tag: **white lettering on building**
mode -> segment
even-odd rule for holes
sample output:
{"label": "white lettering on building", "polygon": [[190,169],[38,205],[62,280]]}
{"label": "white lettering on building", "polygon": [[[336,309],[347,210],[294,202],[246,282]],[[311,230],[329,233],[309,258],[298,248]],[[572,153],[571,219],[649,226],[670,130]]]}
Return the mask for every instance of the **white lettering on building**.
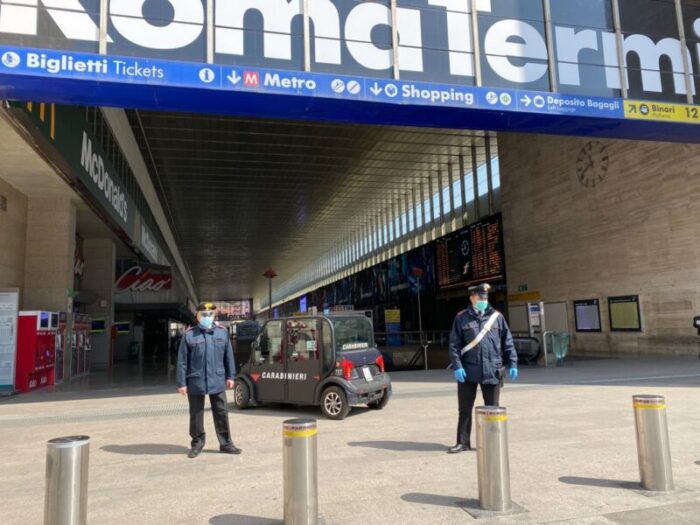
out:
{"label": "white lettering on building", "polygon": [[[293,59],[293,26],[300,26],[306,4],[313,38],[312,44],[313,60],[318,63],[342,66],[343,48],[360,65],[368,70],[381,71],[393,67],[392,42],[375,42],[377,28],[387,28],[382,34],[390,34],[392,12],[384,2],[356,2],[343,21],[333,0],[214,0],[213,46],[215,54],[237,56],[253,55],[254,50],[245,49],[247,14],[256,12],[264,24],[262,58],[289,61]],[[202,38],[207,23],[203,0],[168,0],[172,11],[172,19],[155,23],[144,18],[143,11],[146,0],[110,0],[108,16],[113,31],[136,46],[157,50],[176,50],[184,48]],[[528,84],[542,79],[548,72],[548,51],[544,37],[534,25],[521,20],[503,18],[495,22],[486,32],[480,47],[486,62],[496,75],[514,84]],[[582,74],[581,53],[597,54],[608,89],[621,88],[616,37],[614,32],[596,29],[554,26],[554,44],[558,77],[562,85],[580,86],[586,80]],[[97,42],[100,29],[78,0],[17,0],[12,3],[3,2],[0,12],[0,34],[38,35],[38,10],[45,11],[66,39]],[[639,58],[641,81],[643,91],[662,92],[661,62],[670,63],[675,94],[686,94],[685,62],[692,76],[700,64],[692,63],[688,47],[684,48],[678,38],[664,38],[656,42],[646,35],[630,34],[624,36],[621,43],[625,66],[632,55]],[[472,21],[472,3],[465,0],[425,0],[445,17],[450,75],[465,77],[475,77],[475,48]],[[398,64],[401,71],[425,72],[426,51],[423,47],[422,10],[417,8],[399,7],[396,11],[398,42]],[[100,72],[101,62],[95,60],[93,64],[83,62],[62,70]],[[473,4],[480,12],[491,12],[491,0],[478,0]],[[693,21],[693,32],[700,37],[700,19]],[[159,72],[147,72],[143,76],[161,77]],[[38,64],[42,57],[37,55],[31,64]],[[115,40],[113,35],[107,35],[108,44]],[[52,62],[47,68],[58,69],[58,65]],[[696,46],[700,59],[700,44]]]}
{"label": "white lettering on building", "polygon": [[105,168],[105,164],[103,158],[99,155],[93,152],[92,142],[84,130],[83,135],[81,157],[81,165],[86,172],[90,177],[95,185],[109,202],[117,213],[125,223],[128,223],[128,204],[124,193],[116,182],[111,177]]}
{"label": "white lettering on building", "polygon": [[204,8],[202,3],[189,0],[168,0],[173,9],[173,21],[167,24],[152,24],[143,18],[143,7],[147,0],[112,0],[109,5],[110,15],[112,22],[119,33],[130,41],[142,47],[165,50],[182,48],[194,42],[202,33],[204,25]]}
{"label": "white lettering on building", "polygon": [[144,250],[151,258],[153,262],[156,262],[158,258],[158,247],[152,238],[147,228],[142,223],[141,228],[141,245]]}

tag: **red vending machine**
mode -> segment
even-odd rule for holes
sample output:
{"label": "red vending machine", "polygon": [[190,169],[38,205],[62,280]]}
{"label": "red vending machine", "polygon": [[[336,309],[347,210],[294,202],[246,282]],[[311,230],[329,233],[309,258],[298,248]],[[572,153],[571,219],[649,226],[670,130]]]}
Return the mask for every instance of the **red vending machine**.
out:
{"label": "red vending machine", "polygon": [[54,384],[54,374],[56,339],[58,328],[58,314],[54,312],[34,311],[20,311],[18,319],[17,346],[16,389],[21,392],[26,392],[41,387]]}

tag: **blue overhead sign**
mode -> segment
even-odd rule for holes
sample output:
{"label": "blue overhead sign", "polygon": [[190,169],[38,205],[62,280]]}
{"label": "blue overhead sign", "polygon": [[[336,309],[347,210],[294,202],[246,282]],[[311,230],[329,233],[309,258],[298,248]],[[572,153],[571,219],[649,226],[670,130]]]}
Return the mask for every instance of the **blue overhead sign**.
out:
{"label": "blue overhead sign", "polygon": [[633,138],[659,138],[664,140],[699,141],[697,127],[676,123],[640,122],[627,116],[623,99],[511,89],[371,78],[367,77],[194,63],[0,46],[0,98],[66,103],[117,106],[162,110],[170,109],[280,118],[311,118],[354,122],[541,132],[579,134],[595,134]]}
{"label": "blue overhead sign", "polygon": [[605,118],[623,118],[625,113],[620,99],[555,94],[551,93],[405,81],[372,79],[368,78],[292,71],[199,64],[125,57],[104,57],[97,55],[33,49],[0,47],[0,77],[4,82],[11,83],[10,77],[22,76],[69,79],[108,83],[171,87],[327,98],[380,103],[523,112]]}

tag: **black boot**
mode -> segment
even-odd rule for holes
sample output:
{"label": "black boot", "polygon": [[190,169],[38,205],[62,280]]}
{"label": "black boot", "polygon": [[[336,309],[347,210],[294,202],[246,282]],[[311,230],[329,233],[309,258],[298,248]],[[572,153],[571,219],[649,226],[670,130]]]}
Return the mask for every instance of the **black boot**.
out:
{"label": "black boot", "polygon": [[225,445],[220,447],[220,452],[230,454],[235,454],[237,455],[242,453],[242,450],[238,448],[232,443],[231,444]]}
{"label": "black boot", "polygon": [[472,450],[469,444],[466,445],[459,443],[454,446],[448,449],[448,453],[452,453],[450,454],[457,453]]}
{"label": "black boot", "polygon": [[201,452],[203,447],[192,447],[188,454],[188,458],[196,458]]}

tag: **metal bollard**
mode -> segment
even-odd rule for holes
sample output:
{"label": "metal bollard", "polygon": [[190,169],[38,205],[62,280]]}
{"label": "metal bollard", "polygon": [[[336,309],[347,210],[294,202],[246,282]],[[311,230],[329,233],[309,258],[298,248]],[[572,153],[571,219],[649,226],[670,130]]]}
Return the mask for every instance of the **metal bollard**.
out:
{"label": "metal bollard", "polygon": [[317,424],[315,419],[292,419],[283,422],[284,508],[284,525],[317,525],[318,521],[317,446]]}
{"label": "metal bollard", "polygon": [[47,444],[46,477],[44,515],[44,525],[85,525],[87,521],[87,500],[89,453],[89,436],[70,436],[52,439]]}
{"label": "metal bollard", "polygon": [[634,395],[633,400],[635,418],[638,459],[641,483],[645,490],[664,492],[674,490],[669,437],[667,423],[665,398],[661,396],[649,395]]}
{"label": "metal bollard", "polygon": [[505,407],[484,406],[476,408],[476,435],[479,505],[483,510],[499,512],[510,512],[513,508],[510,491],[509,467],[507,433],[507,413]]}

